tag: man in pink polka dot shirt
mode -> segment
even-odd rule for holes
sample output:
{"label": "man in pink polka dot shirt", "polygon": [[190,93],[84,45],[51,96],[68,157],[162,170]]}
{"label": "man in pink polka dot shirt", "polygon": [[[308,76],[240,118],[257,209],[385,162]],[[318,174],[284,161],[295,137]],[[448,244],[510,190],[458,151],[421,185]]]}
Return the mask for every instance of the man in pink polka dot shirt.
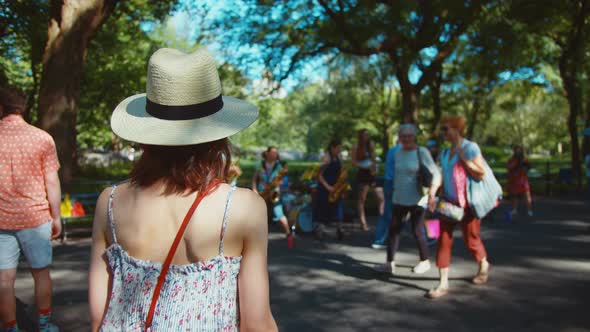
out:
{"label": "man in pink polka dot shirt", "polygon": [[35,293],[36,305],[39,312],[39,331],[58,331],[57,327],[50,323],[51,311],[52,284],[48,267],[52,261],[52,250],[51,239],[57,238],[61,232],[60,209],[61,190],[58,174],[59,165],[55,144],[51,136],[42,130],[26,123],[22,116],[26,108],[26,97],[21,91],[11,88],[0,87],[0,318],[2,331],[17,331],[15,296],[14,285],[21,250],[27,260],[35,282]]}

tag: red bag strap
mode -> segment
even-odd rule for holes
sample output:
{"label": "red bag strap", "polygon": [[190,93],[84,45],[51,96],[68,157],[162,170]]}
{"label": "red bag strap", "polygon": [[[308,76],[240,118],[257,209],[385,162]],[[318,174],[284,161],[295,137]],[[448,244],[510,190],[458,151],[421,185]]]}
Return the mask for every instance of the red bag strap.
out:
{"label": "red bag strap", "polygon": [[221,182],[219,179],[215,179],[209,184],[207,188],[199,193],[187,213],[182,223],[171,247],[164,263],[163,264],[154,292],[146,320],[146,331],[150,330],[156,306],[161,290],[162,286],[175,253],[180,241],[182,238],[186,228],[196,209],[204,197],[208,195],[212,189],[216,187]]}

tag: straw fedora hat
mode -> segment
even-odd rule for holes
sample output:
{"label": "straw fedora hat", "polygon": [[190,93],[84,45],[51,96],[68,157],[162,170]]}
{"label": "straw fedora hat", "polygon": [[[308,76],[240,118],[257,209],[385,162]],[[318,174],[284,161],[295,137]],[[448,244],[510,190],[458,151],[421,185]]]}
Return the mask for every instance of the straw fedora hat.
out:
{"label": "straw fedora hat", "polygon": [[122,101],[115,109],[111,118],[111,126],[114,133],[126,140],[146,144],[171,146],[190,145],[213,141],[230,136],[250,126],[258,117],[258,108],[252,104],[233,97],[222,96],[221,84],[214,59],[204,47],[189,55],[174,49],[163,48],[158,50],[149,58],[146,93],[131,96]]}

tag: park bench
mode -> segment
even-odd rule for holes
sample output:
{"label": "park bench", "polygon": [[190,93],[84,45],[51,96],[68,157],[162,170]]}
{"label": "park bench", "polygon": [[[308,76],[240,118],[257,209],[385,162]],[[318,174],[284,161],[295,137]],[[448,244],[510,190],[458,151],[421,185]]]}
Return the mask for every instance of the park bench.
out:
{"label": "park bench", "polygon": [[[81,203],[83,207],[85,212],[85,216],[80,216],[62,217],[61,220],[62,225],[61,242],[65,243],[67,240],[69,224],[73,222],[90,221],[93,219],[97,198],[98,200],[99,193],[83,193],[81,194],[70,194],[70,198],[73,203],[77,202]],[[66,195],[62,195],[62,202],[65,196]]]}
{"label": "park bench", "polygon": [[64,200],[66,192],[67,194],[68,192],[73,205],[76,202],[81,203],[84,209],[85,215],[81,216],[61,217],[62,227],[61,242],[63,243],[67,242],[68,234],[71,230],[71,226],[75,223],[84,226],[91,224],[94,217],[96,202],[102,189],[115,183],[117,181],[78,181],[76,182],[68,183],[63,185],[62,194],[62,201]]}

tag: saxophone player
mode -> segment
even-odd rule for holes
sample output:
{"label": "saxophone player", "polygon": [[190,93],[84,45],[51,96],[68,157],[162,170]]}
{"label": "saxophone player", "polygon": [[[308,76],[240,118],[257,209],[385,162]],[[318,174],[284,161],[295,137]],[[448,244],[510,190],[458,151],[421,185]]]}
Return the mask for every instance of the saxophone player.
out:
{"label": "saxophone player", "polygon": [[[273,222],[279,222],[287,238],[289,247],[293,247],[293,238],[283,206],[280,197],[280,187],[282,183],[282,177],[284,174],[279,158],[279,152],[277,147],[271,146],[262,154],[263,159],[254,174],[252,181],[252,190],[264,196],[275,197],[278,199],[266,199],[269,212]],[[272,191],[269,193],[266,191]]]}
{"label": "saxophone player", "polygon": [[[318,179],[319,183],[317,195],[317,201],[315,207],[314,222],[320,225],[333,221],[337,221],[337,231],[338,239],[341,240],[343,236],[342,228],[343,214],[343,202],[342,195],[334,202],[330,202],[329,195],[334,192],[339,177],[342,170],[342,162],[340,157],[341,149],[341,142],[334,138],[330,143],[322,159],[322,163],[320,167]],[[321,234],[321,225],[319,231]]]}

